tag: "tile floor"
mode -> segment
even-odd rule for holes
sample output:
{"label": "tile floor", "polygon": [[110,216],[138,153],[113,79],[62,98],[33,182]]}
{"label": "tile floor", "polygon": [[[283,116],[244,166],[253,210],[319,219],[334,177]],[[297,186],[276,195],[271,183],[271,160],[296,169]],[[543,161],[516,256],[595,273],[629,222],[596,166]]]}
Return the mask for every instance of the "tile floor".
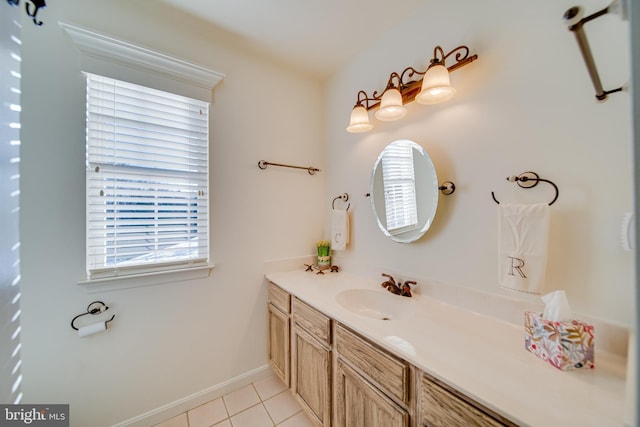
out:
{"label": "tile floor", "polygon": [[313,427],[312,423],[305,415],[300,406],[291,393],[278,377],[272,375],[202,405],[156,425],[155,427],[279,427]]}

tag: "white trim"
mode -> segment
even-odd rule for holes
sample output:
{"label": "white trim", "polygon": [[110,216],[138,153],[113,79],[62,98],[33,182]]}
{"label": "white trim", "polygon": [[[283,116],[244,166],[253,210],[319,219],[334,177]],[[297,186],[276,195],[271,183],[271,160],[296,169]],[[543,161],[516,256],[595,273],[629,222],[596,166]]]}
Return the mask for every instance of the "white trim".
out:
{"label": "white trim", "polygon": [[60,27],[68,34],[83,56],[109,62],[162,76],[161,77],[179,81],[205,90],[209,92],[224,78],[224,74],[209,69],[180,59],[176,58],[102,34],[86,29],[65,23],[59,22]]}
{"label": "white trim", "polygon": [[160,407],[119,423],[113,425],[112,427],[144,427],[157,424],[174,417],[180,414],[252,383],[265,378],[273,374],[270,365],[267,364],[218,384]]}
{"label": "white trim", "polygon": [[100,292],[164,284],[204,278],[208,277],[215,266],[213,265],[205,265],[207,266],[193,267],[175,270],[159,271],[123,276],[107,277],[103,278],[79,281],[77,284],[85,287],[90,294]]}

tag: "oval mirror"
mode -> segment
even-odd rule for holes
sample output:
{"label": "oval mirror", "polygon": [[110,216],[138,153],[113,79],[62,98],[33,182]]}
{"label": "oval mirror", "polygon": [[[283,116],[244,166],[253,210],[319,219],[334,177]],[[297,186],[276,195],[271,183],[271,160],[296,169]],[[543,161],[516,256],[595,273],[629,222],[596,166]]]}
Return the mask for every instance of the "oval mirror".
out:
{"label": "oval mirror", "polygon": [[383,233],[396,242],[409,243],[416,241],[429,229],[435,216],[438,202],[438,181],[434,165],[430,157],[422,147],[413,141],[404,139],[392,142],[380,153],[374,165],[370,185],[370,195],[372,208],[378,224]]}

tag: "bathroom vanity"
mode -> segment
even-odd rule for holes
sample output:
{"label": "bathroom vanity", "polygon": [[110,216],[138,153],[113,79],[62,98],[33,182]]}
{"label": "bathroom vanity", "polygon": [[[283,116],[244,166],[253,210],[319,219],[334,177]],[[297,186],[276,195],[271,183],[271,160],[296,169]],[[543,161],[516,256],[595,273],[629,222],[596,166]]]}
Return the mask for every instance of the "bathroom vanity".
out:
{"label": "bathroom vanity", "polygon": [[319,426],[399,426],[561,426],[587,426],[622,425],[625,377],[625,359],[597,351],[595,369],[564,372],[557,370],[524,349],[524,332],[521,326],[476,313],[418,294],[411,298],[394,295],[382,289],[377,281],[342,272],[322,275],[301,271],[268,273],[268,356],[273,369],[290,388],[309,416]]}

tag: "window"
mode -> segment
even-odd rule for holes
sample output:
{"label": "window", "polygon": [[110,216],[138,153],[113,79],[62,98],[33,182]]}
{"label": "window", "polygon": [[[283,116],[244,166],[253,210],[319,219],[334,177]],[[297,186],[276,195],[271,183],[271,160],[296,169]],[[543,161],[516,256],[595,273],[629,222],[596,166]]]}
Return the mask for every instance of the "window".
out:
{"label": "window", "polygon": [[208,264],[209,255],[208,156],[208,103],[203,101],[85,72],[87,79],[87,117],[86,121],[87,149],[87,268],[90,279],[177,269]]}
{"label": "window", "polygon": [[[106,290],[206,277],[213,266],[209,263],[208,192],[208,112],[213,90],[224,78],[223,74],[197,64],[83,28],[60,22],[60,26],[78,50],[81,68],[87,77],[87,263],[88,279],[79,283]],[[162,280],[144,273],[166,272]]]}
{"label": "window", "polygon": [[418,222],[415,186],[415,181],[413,151],[410,141],[402,140],[388,146],[385,150],[385,154],[382,158],[382,167],[384,187],[386,219],[387,230],[392,234],[404,232],[416,227]]}

